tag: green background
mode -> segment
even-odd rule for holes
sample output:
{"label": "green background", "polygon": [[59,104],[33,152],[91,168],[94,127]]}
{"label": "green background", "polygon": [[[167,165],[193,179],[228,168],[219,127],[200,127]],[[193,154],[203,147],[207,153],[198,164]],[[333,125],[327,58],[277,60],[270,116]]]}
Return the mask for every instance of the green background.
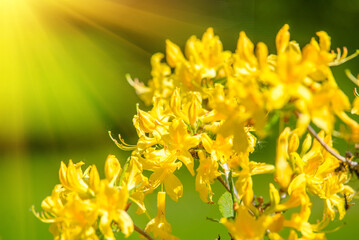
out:
{"label": "green background", "polygon": [[[286,23],[290,24],[291,37],[303,46],[317,31],[324,30],[332,37],[332,49],[346,45],[351,53],[359,48],[359,1],[347,0],[337,1],[331,0],[303,1],[237,0],[181,0],[171,1],[135,0],[113,1],[105,0],[73,1],[31,0],[1,0],[0,7],[0,187],[0,239],[51,239],[47,224],[42,223],[29,211],[33,204],[39,212],[41,202],[58,182],[58,172],[60,161],[83,161],[87,164],[95,163],[102,170],[107,154],[114,154],[123,162],[129,154],[118,149],[109,138],[107,131],[119,134],[130,143],[136,143],[136,137],[132,122],[136,102],[144,107],[124,78],[127,72],[145,82],[150,78],[150,56],[156,52],[165,50],[165,39],[169,39],[183,48],[186,40],[193,34],[201,37],[207,27],[213,27],[216,34],[220,36],[225,49],[235,51],[238,35],[243,29],[254,43],[262,41],[268,44],[271,53],[275,52],[274,41],[277,31]],[[220,218],[217,206],[203,203],[194,189],[194,180],[184,168],[178,173],[184,185],[184,196],[177,204],[167,198],[166,218],[172,225],[174,235],[184,239],[214,239],[220,234],[223,239],[229,239],[224,226],[208,221],[205,217]],[[327,235],[329,239],[355,239],[359,232],[357,219],[359,212],[358,206],[352,206],[344,219],[345,225],[338,231]],[[333,69],[337,82],[352,100],[354,85],[345,77],[344,69],[349,68],[355,75],[359,73],[359,60],[355,59],[344,65]],[[261,146],[253,157],[257,160],[273,163],[275,154],[274,148],[275,136],[263,140]],[[268,194],[268,183],[273,176],[261,176],[254,179],[256,193]],[[147,201],[151,216],[155,215],[155,196],[150,196]],[[313,211],[313,217],[320,219],[322,210],[318,200]],[[145,226],[147,218],[135,215],[134,220],[141,228]],[[216,203],[223,190],[219,184],[214,183]],[[344,152],[349,147],[344,143],[336,140],[335,145]],[[334,222],[327,229],[334,229],[342,223]],[[128,239],[138,239],[136,233]]]}

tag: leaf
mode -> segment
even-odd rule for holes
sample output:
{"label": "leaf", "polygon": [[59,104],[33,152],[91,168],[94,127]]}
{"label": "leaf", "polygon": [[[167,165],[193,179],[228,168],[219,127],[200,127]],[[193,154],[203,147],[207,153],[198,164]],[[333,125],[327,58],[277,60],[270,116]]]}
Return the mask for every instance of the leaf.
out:
{"label": "leaf", "polygon": [[224,85],[226,84],[227,80],[227,78],[225,77],[221,77],[223,78],[216,78],[212,79],[212,80],[214,84],[217,83]]}
{"label": "leaf", "polygon": [[222,216],[226,218],[230,218],[233,217],[234,213],[233,208],[233,203],[231,194],[229,192],[226,192],[219,198],[218,202],[219,208],[220,213],[221,211]]}
{"label": "leaf", "polygon": [[280,119],[280,115],[279,111],[275,111],[274,113],[270,114],[270,117],[269,115],[268,120],[265,126],[265,130],[266,132],[270,132],[272,130],[279,120]]}

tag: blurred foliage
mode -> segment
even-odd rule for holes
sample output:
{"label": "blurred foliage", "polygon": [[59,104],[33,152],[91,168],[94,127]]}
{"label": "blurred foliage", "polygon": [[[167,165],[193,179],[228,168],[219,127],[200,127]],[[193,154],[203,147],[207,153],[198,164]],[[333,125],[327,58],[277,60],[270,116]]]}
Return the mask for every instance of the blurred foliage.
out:
{"label": "blurred foliage", "polygon": [[[52,239],[47,226],[34,217],[29,210],[33,203],[38,210],[42,199],[50,193],[52,186],[58,183],[58,169],[60,162],[72,158],[75,162],[83,160],[88,164],[95,163],[102,167],[108,154],[115,154],[124,161],[128,153],[121,152],[109,139],[107,132],[119,133],[130,142],[135,140],[132,117],[135,113],[135,103],[140,101],[125,80],[126,73],[145,81],[150,77],[150,55],[158,51],[164,52],[166,37],[183,47],[187,38],[193,34],[201,36],[207,27],[212,26],[223,42],[225,49],[235,49],[239,31],[244,30],[253,42],[263,41],[268,44],[270,52],[274,52],[274,38],[279,28],[286,23],[290,24],[292,37],[298,40],[300,45],[308,43],[318,30],[325,30],[332,38],[332,48],[347,46],[350,54],[359,48],[359,36],[356,32],[359,21],[359,1],[305,0],[286,1],[254,0],[250,1],[238,0],[178,0],[172,1],[158,0],[1,0],[0,5],[0,177],[1,186],[0,215],[0,239]],[[209,221],[205,217],[220,218],[220,213],[212,206],[203,204],[194,190],[193,182],[189,179],[185,184],[184,196],[175,207],[172,201],[168,201],[168,219],[172,224],[175,235],[185,239],[214,239],[220,234],[223,239],[229,239],[224,227]],[[359,234],[356,224],[359,209],[355,206],[349,210],[345,220],[348,224],[338,231],[328,235],[328,239],[347,238]],[[359,73],[359,60],[355,59],[343,66],[337,67],[334,72],[338,83],[351,98],[354,85],[345,77],[344,69],[349,67],[355,75]],[[274,162],[274,136],[260,142],[260,151],[253,156],[269,162]],[[216,182],[214,203],[224,191]],[[144,228],[147,219],[141,215],[134,220]],[[155,199],[151,196],[148,200],[150,209],[155,209]],[[268,193],[262,186],[254,186],[261,192]],[[340,148],[345,150],[345,143],[338,142]],[[136,234],[129,239],[138,239]],[[189,175],[183,170],[182,175]],[[338,226],[333,223],[332,229]]]}

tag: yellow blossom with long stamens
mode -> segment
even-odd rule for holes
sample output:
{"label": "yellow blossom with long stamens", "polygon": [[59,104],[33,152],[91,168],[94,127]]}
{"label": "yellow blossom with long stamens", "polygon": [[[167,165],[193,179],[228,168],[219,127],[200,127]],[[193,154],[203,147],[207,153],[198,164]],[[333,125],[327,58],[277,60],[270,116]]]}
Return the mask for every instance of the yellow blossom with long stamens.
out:
{"label": "yellow blossom with long stamens", "polygon": [[[83,173],[81,167],[84,163],[82,162],[75,164],[70,160],[67,167],[62,161],[59,173],[61,183],[54,188],[52,195],[47,197],[42,203],[43,213],[37,213],[33,210],[35,215],[41,220],[52,224],[50,229],[55,239],[99,239],[97,232],[97,228],[108,239],[114,239],[113,228],[113,223],[115,223],[120,231],[127,237],[133,232],[134,228],[132,220],[125,210],[128,204],[129,194],[127,188],[128,184],[117,186],[118,177],[121,172],[121,167],[115,156],[111,155],[106,159],[105,170],[106,178],[101,180],[98,173],[97,169],[94,165],[89,167]],[[131,177],[138,178],[133,174],[127,177],[128,182],[135,181]]]}

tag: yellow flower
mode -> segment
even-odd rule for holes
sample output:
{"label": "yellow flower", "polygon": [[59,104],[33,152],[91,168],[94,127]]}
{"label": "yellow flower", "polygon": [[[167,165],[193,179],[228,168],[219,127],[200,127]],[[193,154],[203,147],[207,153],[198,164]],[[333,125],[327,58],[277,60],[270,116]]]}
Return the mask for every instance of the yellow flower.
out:
{"label": "yellow flower", "polygon": [[84,176],[86,175],[89,170],[89,169],[86,170],[84,175],[81,169],[81,166],[85,163],[81,162],[74,164],[70,159],[68,166],[68,167],[62,162],[61,161],[61,166],[59,172],[59,176],[61,184],[66,188],[72,191],[73,191],[77,192],[81,194],[85,194],[89,193],[90,189],[88,185],[84,180]]}
{"label": "yellow flower", "polygon": [[138,157],[144,169],[149,170],[154,172],[151,175],[148,180],[148,188],[144,190],[147,194],[151,192],[163,183],[165,187],[166,191],[172,199],[176,201],[182,196],[183,190],[183,186],[179,179],[173,174],[174,171],[182,166],[182,162],[176,161],[176,156],[171,152],[164,149],[158,150],[153,149],[155,148],[148,148],[142,155]]}
{"label": "yellow flower", "polygon": [[[137,105],[137,115],[133,118],[134,124],[136,127],[136,129],[141,130],[142,135],[145,135],[145,133],[149,133],[153,132],[158,124],[156,120],[151,114],[141,110],[140,110]],[[136,126],[138,123],[139,126]]]}
{"label": "yellow flower", "polygon": [[115,222],[118,226],[123,234],[127,237],[133,232],[134,228],[133,223],[130,217],[125,210],[129,196],[126,188],[121,187],[117,188],[109,186],[107,180],[103,180],[101,183],[101,188],[99,192],[96,197],[96,204],[98,208],[100,220],[99,224],[99,228],[106,238],[107,239],[115,240],[115,238],[112,229],[112,222]]}
{"label": "yellow flower", "polygon": [[130,167],[129,175],[124,176],[125,180],[121,186],[115,186],[118,184],[117,179],[121,171],[121,167],[115,156],[109,155],[106,161],[105,168],[106,179],[100,180],[97,168],[93,165],[89,167],[83,173],[81,169],[83,162],[75,164],[70,160],[68,167],[62,162],[59,173],[60,177],[61,185],[56,185],[51,196],[46,197],[42,204],[43,213],[34,213],[41,221],[45,222],[52,223],[50,228],[55,238],[60,240],[69,239],[99,239],[95,229],[99,229],[106,239],[115,239],[113,233],[113,222],[124,233],[126,237],[130,235],[134,229],[132,220],[125,210],[129,199],[127,186],[131,186],[138,181],[138,175],[135,174],[135,167]]}
{"label": "yellow flower", "polygon": [[248,156],[242,156],[240,155],[233,158],[238,158],[238,166],[242,169],[239,171],[233,169],[233,176],[238,178],[235,183],[236,190],[238,191],[238,197],[243,200],[243,204],[251,208],[254,194],[253,189],[253,182],[252,177],[253,175],[269,173],[273,172],[275,169],[273,165],[257,162],[249,161]]}
{"label": "yellow flower", "polygon": [[140,214],[146,212],[146,208],[144,204],[144,198],[145,192],[149,185],[148,180],[149,179],[142,174],[143,171],[142,166],[138,160],[138,158],[134,156],[131,156],[128,166],[127,171],[124,173],[121,185],[128,189],[130,193],[130,197],[132,201],[138,205],[138,209],[135,213]]}
{"label": "yellow flower", "polygon": [[276,161],[276,165],[275,180],[280,184],[282,188],[286,189],[289,186],[293,172],[288,161],[287,162],[288,154],[288,139],[290,134],[290,130],[289,128],[285,128],[278,138],[277,146]]}
{"label": "yellow flower", "polygon": [[137,80],[133,81],[129,76],[127,79],[129,82],[135,89],[137,93],[144,102],[148,105],[153,104],[153,98],[158,96],[166,98],[170,96],[174,88],[173,80],[170,78],[171,70],[169,66],[165,63],[161,62],[164,57],[163,53],[156,53],[151,58],[152,72],[151,70],[152,79],[148,83],[148,87],[145,86]]}
{"label": "yellow flower", "polygon": [[106,178],[110,183],[113,182],[113,183],[117,182],[118,178],[122,171],[122,170],[121,166],[117,158],[113,155],[109,155],[106,160],[105,165],[105,174]]}
{"label": "yellow flower", "polygon": [[175,119],[171,124],[167,135],[161,136],[165,144],[166,149],[171,152],[172,156],[178,159],[184,163],[192,175],[194,175],[194,169],[193,171],[194,164],[193,156],[189,153],[189,149],[196,147],[200,142],[200,135],[195,136],[191,136],[187,131],[187,127],[183,121]]}
{"label": "yellow flower", "polygon": [[126,78],[128,82],[135,90],[137,95],[144,101],[146,105],[151,105],[153,100],[154,89],[151,88],[146,86],[145,85],[142,81],[141,83],[138,79],[134,79],[134,81],[128,73],[126,76]]}
{"label": "yellow flower", "polygon": [[226,226],[230,233],[232,237],[236,240],[262,240],[265,234],[267,229],[271,222],[271,218],[266,215],[262,215],[257,218],[249,213],[249,209],[242,205],[238,208],[236,217],[234,221],[225,218],[221,218],[220,222]]}
{"label": "yellow flower", "polygon": [[146,232],[153,233],[153,234],[156,239],[163,240],[178,240],[178,238],[172,235],[172,230],[171,226],[167,221],[165,217],[165,201],[166,193],[164,192],[158,192],[157,197],[157,216],[150,221],[147,225],[145,229]]}
{"label": "yellow flower", "polygon": [[286,202],[278,204],[276,206],[273,211],[284,211],[288,209],[296,207],[300,205],[303,207],[308,205],[310,204],[310,200],[308,196],[306,191],[306,187],[307,187],[305,174],[301,174],[297,176],[296,176],[291,182],[288,188],[289,199]]}
{"label": "yellow flower", "polygon": [[[301,207],[301,211],[298,213],[293,213],[290,220],[285,220],[284,222],[284,226],[293,228],[299,231],[300,231],[303,236],[304,237],[300,239],[322,240],[326,239],[324,233],[320,233],[319,231],[327,225],[327,222],[325,221],[320,222],[316,224],[311,224],[308,222],[311,212],[311,204],[309,203]],[[289,238],[290,239],[296,239],[296,235],[292,235],[294,234],[292,232]]]}
{"label": "yellow flower", "polygon": [[355,97],[355,98],[352,105],[353,105],[351,112],[353,114],[359,115],[359,97]]}
{"label": "yellow flower", "polygon": [[54,189],[51,196],[47,197],[42,203],[42,207],[46,212],[39,214],[33,210],[34,214],[42,221],[47,223],[51,223],[50,230],[54,237],[54,239],[93,239],[97,239],[95,224],[97,220],[97,208],[95,204],[89,200],[82,200],[77,193],[65,193],[66,190],[60,185],[57,185]]}
{"label": "yellow flower", "polygon": [[200,197],[202,201],[212,203],[212,197],[213,193],[211,187],[211,183],[212,185],[214,181],[220,174],[218,171],[218,164],[216,160],[211,156],[206,156],[204,152],[205,151],[199,151],[198,153],[200,165],[197,169],[196,184],[196,191],[200,192]]}
{"label": "yellow flower", "polygon": [[[334,157],[324,149],[319,142],[315,141],[312,147],[309,151],[306,150],[302,151],[302,159],[297,153],[292,153],[296,168],[296,171],[300,173],[294,180],[293,178],[291,185],[293,185],[300,176],[302,185],[305,186],[310,193],[314,194],[323,199],[324,203],[324,213],[327,218],[334,220],[335,214],[334,206],[339,210],[339,219],[341,219],[345,216],[344,198],[342,198],[337,194],[348,193],[348,197],[352,195],[353,191],[350,187],[345,185],[348,179],[347,172],[337,171],[340,166],[340,161]],[[325,136],[323,131],[317,135],[325,141],[328,146],[332,147],[332,142],[331,135]],[[305,147],[307,150],[310,143],[308,142],[302,145],[309,145]],[[300,186],[297,182],[295,186]],[[352,199],[348,198],[349,202]]]}
{"label": "yellow flower", "polygon": [[165,189],[168,194],[174,201],[178,201],[179,198],[182,197],[183,191],[183,186],[179,179],[172,173],[182,164],[178,163],[172,163],[174,164],[169,164],[166,166],[162,167],[154,172],[155,173],[152,173],[149,179],[149,183],[151,188],[151,191],[156,188],[162,183],[164,183]]}
{"label": "yellow flower", "polygon": [[173,113],[178,119],[181,119],[185,122],[190,125],[192,129],[198,128],[198,120],[201,119],[205,112],[202,106],[202,96],[197,92],[185,93],[181,98],[180,91],[177,87],[171,97],[169,103],[170,108]]}
{"label": "yellow flower", "polygon": [[[59,216],[57,216],[56,227],[57,231],[61,237],[60,239],[97,239],[95,228],[94,224],[95,224],[97,220],[97,216],[96,207],[89,201],[84,201],[79,198],[78,195],[73,195],[66,199],[66,203]],[[52,229],[55,229],[53,225]]]}
{"label": "yellow flower", "polygon": [[[235,239],[262,239],[266,235],[269,239],[282,240],[280,233],[285,226],[291,229],[288,239],[325,239],[325,234],[320,231],[339,213],[339,219],[344,218],[349,202],[355,197],[356,191],[346,184],[349,178],[348,166],[330,154],[324,144],[332,148],[332,135],[336,133],[352,144],[359,143],[359,124],[345,113],[350,110],[356,115],[359,110],[359,101],[355,99],[352,110],[347,96],[339,89],[330,67],[340,64],[356,56],[359,52],[347,57],[347,50],[343,48],[343,54],[330,52],[331,40],[325,31],[317,32],[318,41],[314,38],[301,49],[298,43],[290,39],[289,27],[286,23],[279,31],[275,40],[277,54],[269,54],[267,46],[260,42],[256,47],[244,32],[240,32],[235,53],[223,50],[222,43],[214,33],[212,28],[208,28],[201,39],[193,36],[187,41],[184,52],[172,41],[166,40],[166,56],[159,52],[151,57],[152,72],[147,87],[136,79],[126,78],[146,105],[153,105],[149,112],[138,108],[133,123],[139,138],[136,145],[126,144],[119,136],[119,142],[112,139],[120,149],[133,151],[123,167],[114,155],[109,155],[105,164],[105,179],[101,180],[97,168],[93,165],[82,171],[83,162],[75,164],[70,160],[68,165],[61,162],[59,174],[61,184],[56,186],[53,191],[42,203],[43,213],[35,215],[43,221],[51,223],[51,231],[56,239],[98,239],[99,232],[107,239],[114,239],[114,231],[121,230],[127,238],[133,231],[135,226],[126,211],[129,200],[139,206],[137,213],[146,213],[144,198],[162,184],[166,190],[158,193],[158,215],[147,224],[146,229],[158,239],[178,239],[171,234],[171,227],[164,215],[166,193],[176,202],[183,194],[183,185],[175,173],[184,163],[191,174],[195,174],[194,166],[197,160],[199,165],[196,171],[195,187],[204,202],[212,202],[212,183],[221,173],[218,169],[219,165],[224,169],[229,182],[235,180],[233,197],[241,201],[233,204],[237,214],[235,219],[220,219]],[[258,139],[265,137],[279,118],[286,124],[296,124],[296,129],[285,128],[277,140],[275,166],[250,160]],[[262,196],[255,198],[253,188],[255,175],[274,171],[274,179],[279,185],[278,190],[271,182],[269,186],[270,202],[266,205]],[[322,199],[324,203],[323,218],[318,224],[310,224],[312,202],[309,195]],[[321,131],[313,142],[309,134],[300,145],[300,138],[307,131],[310,122],[317,126]],[[347,126],[349,131],[334,131],[338,117]],[[290,219],[285,219],[283,211],[291,210]],[[143,171],[150,171],[149,179],[143,175]],[[348,75],[354,82],[358,83],[354,76]],[[299,238],[293,228],[301,234]]]}
{"label": "yellow flower", "polygon": [[351,128],[351,133],[347,138],[348,141],[352,141],[354,143],[359,143],[359,123],[349,117],[346,113],[342,112],[341,112],[339,113],[338,114],[339,118],[346,124]]}
{"label": "yellow flower", "polygon": [[227,162],[227,161],[233,153],[232,146],[232,139],[229,137],[225,138],[221,135],[217,135],[215,140],[212,140],[206,133],[202,133],[204,134],[201,134],[201,141],[205,150],[209,153],[210,153],[212,158],[223,163]]}
{"label": "yellow flower", "polygon": [[188,60],[190,65],[194,67],[190,70],[192,70],[194,75],[199,74],[200,78],[199,80],[203,78],[210,78],[221,77],[221,72],[219,71],[230,55],[230,52],[226,51],[223,51],[223,47],[221,42],[218,36],[215,36],[212,28],[208,28],[206,32],[203,35],[201,41],[195,36],[191,36],[187,42],[185,49],[185,54]]}
{"label": "yellow flower", "polygon": [[289,29],[289,25],[287,24],[285,24],[280,30],[277,35],[276,38],[276,44],[277,52],[278,54],[283,53],[287,49],[289,42],[290,38]]}
{"label": "yellow flower", "polygon": [[184,60],[184,57],[181,50],[177,45],[173,43],[169,40],[166,40],[166,58],[167,62],[172,68],[176,67],[177,64],[181,64]]}

